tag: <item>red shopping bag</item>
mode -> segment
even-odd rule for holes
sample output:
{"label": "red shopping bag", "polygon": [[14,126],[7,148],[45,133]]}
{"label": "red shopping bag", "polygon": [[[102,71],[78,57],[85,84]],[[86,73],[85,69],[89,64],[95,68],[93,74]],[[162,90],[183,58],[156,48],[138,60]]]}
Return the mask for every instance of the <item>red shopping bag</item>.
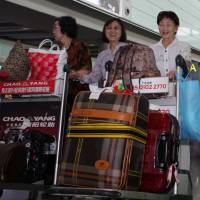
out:
{"label": "red shopping bag", "polygon": [[57,72],[57,64],[59,56],[58,54],[48,53],[48,54],[44,52],[29,52],[28,54],[30,62],[31,72],[31,76],[30,74],[29,80],[43,80],[43,81],[51,79],[55,79]]}
{"label": "red shopping bag", "polygon": [[[28,81],[54,81],[54,91],[51,95],[61,96],[62,94],[63,83],[64,75],[63,68],[64,66],[67,62],[67,54],[65,49],[60,50],[60,48],[50,40],[48,39],[44,39],[40,44],[38,48],[29,48],[28,54],[29,62],[30,67],[31,71],[29,75]],[[44,49],[43,47],[45,43],[50,43],[50,48],[48,49]]]}
{"label": "red shopping bag", "polygon": [[[30,48],[28,52],[29,63],[31,71],[30,75],[28,79],[29,80],[42,80],[40,81],[55,80],[61,78],[63,78],[63,67],[67,62],[67,55],[65,50],[60,50],[58,46],[52,43],[52,41],[48,39],[47,39],[45,40],[44,40],[40,43],[39,48]],[[51,47],[48,49],[42,49],[43,45],[47,43],[51,43]],[[56,47],[56,50],[53,49]]]}

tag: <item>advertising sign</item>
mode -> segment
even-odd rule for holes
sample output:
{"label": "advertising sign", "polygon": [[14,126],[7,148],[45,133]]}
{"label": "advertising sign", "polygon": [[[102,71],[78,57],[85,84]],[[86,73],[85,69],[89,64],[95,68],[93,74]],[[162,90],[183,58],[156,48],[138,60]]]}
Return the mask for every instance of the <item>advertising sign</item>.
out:
{"label": "advertising sign", "polygon": [[0,82],[0,93],[3,94],[47,94],[52,93],[54,92],[55,84],[55,80],[47,81],[31,81],[25,80],[27,81],[20,81],[4,82]]}
{"label": "advertising sign", "polygon": [[150,78],[132,79],[132,83],[134,87],[134,92],[137,93],[139,93],[137,92],[145,94],[150,93],[168,93],[168,87],[169,81],[168,77],[150,77]]}
{"label": "advertising sign", "polygon": [[17,128],[21,127],[24,121],[28,119],[30,121],[29,125],[30,125],[29,129],[32,130],[37,130],[43,133],[48,134],[54,135],[56,137],[58,136],[59,120],[60,108],[60,104],[61,104],[58,98],[52,99],[53,100],[46,98],[41,99],[37,98],[31,100],[30,98],[24,99],[26,98],[22,99],[16,100],[15,99],[7,101],[2,101],[0,105],[0,135],[3,135],[6,131],[7,129],[12,128]]}
{"label": "advertising sign", "polygon": [[[160,93],[168,93],[169,89],[169,78],[167,77],[147,77],[149,78],[132,79],[133,91],[135,93],[147,94]],[[123,81],[121,80],[116,80],[113,85],[123,85]]]}

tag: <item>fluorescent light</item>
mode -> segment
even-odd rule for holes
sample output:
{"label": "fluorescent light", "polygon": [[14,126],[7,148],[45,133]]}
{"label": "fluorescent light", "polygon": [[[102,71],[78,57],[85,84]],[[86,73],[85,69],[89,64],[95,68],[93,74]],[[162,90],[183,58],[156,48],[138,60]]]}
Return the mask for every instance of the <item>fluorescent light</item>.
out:
{"label": "fluorescent light", "polygon": [[96,5],[100,5],[99,0],[85,0],[91,3]]}

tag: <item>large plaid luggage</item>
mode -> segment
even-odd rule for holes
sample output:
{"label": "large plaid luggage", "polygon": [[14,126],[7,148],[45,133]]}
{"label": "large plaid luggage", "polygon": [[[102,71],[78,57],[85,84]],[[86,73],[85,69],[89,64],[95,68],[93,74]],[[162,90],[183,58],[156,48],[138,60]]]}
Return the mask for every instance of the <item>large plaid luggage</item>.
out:
{"label": "large plaid luggage", "polygon": [[137,189],[140,183],[143,157],[147,134],[146,131],[147,129],[148,101],[145,97],[127,94],[102,93],[98,100],[88,100],[89,98],[90,92],[80,92],[75,101],[71,115],[68,133],[66,137],[66,141],[58,180],[58,184],[65,185],[104,188],[121,189],[128,188],[133,189]]}
{"label": "large plaid luggage", "polygon": [[150,111],[149,114],[148,135],[145,150],[144,162],[142,178],[141,186],[140,190],[148,192],[166,192],[171,189],[175,182],[175,170],[178,160],[179,135],[179,125],[177,119],[169,113],[163,113],[154,111]]}

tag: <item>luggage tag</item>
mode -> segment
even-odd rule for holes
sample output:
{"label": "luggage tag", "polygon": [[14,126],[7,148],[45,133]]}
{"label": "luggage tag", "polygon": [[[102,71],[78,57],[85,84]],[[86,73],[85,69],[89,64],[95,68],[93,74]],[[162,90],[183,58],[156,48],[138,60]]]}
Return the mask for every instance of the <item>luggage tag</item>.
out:
{"label": "luggage tag", "polygon": [[169,170],[167,175],[168,187],[171,182],[173,177],[173,175],[177,184],[180,182],[178,175],[178,171],[176,165],[177,164],[172,164],[171,166],[170,164]]}
{"label": "luggage tag", "polygon": [[91,92],[90,97],[89,95],[89,99],[93,99],[98,100],[101,94],[101,93],[106,92],[111,92],[112,93],[113,92],[113,88],[111,87],[106,87],[104,88],[96,88],[96,90]]}

